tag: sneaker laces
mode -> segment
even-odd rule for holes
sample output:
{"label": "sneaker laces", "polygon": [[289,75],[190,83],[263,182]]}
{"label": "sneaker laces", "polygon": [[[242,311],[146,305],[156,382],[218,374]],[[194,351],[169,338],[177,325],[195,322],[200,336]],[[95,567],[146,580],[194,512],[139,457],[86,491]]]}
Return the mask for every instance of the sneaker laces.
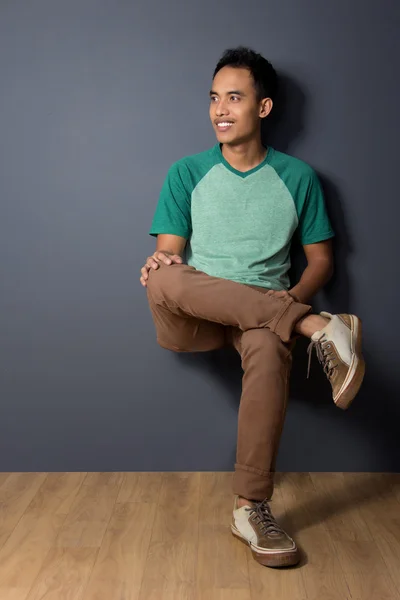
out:
{"label": "sneaker laces", "polygon": [[324,371],[329,380],[332,376],[333,372],[337,365],[333,363],[333,359],[335,358],[335,354],[334,350],[329,342],[325,333],[317,340],[312,340],[307,349],[307,352],[309,356],[308,364],[307,379],[309,378],[311,364],[312,352],[315,347],[318,360],[323,367]]}
{"label": "sneaker laces", "polygon": [[255,513],[258,518],[254,521],[261,526],[262,532],[268,535],[275,534],[279,535],[285,533],[283,529],[279,526],[272,514],[271,509],[267,501],[264,500],[260,502],[256,502],[253,507],[246,507],[245,510],[251,513],[249,514]]}

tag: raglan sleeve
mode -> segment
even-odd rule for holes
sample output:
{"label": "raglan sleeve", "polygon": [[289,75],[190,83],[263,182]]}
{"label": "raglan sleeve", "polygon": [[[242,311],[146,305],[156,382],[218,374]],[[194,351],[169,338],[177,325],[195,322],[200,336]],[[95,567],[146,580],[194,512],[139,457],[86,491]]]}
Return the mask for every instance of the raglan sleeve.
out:
{"label": "raglan sleeve", "polygon": [[331,238],[335,235],[327,212],[324,195],[320,181],[316,172],[310,167],[303,188],[303,199],[301,211],[299,217],[297,236],[302,245],[317,243]]}
{"label": "raglan sleeve", "polygon": [[159,234],[170,234],[180,236],[186,239],[190,237],[192,229],[191,222],[191,199],[190,180],[186,165],[179,161],[171,166],[163,183],[149,233],[150,235],[155,236]]}

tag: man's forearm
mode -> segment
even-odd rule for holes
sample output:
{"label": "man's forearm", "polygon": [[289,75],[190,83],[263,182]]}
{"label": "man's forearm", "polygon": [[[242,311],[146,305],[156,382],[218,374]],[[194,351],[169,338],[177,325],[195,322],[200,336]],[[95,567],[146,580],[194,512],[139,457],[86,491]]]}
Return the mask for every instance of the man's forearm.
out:
{"label": "man's forearm", "polygon": [[294,287],[289,290],[290,294],[301,303],[309,303],[313,296],[329,281],[333,274],[333,265],[329,262],[320,260],[322,261],[316,261],[308,265],[304,271],[298,283]]}

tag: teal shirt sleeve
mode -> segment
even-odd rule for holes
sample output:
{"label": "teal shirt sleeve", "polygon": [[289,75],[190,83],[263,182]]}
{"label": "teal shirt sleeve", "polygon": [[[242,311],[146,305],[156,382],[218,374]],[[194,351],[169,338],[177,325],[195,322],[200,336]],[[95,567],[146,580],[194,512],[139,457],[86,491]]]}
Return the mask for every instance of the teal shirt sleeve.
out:
{"label": "teal shirt sleeve", "polygon": [[305,184],[302,188],[305,193],[299,218],[297,233],[297,237],[302,245],[312,244],[332,238],[335,234],[327,213],[323,191],[317,173],[312,169],[310,169]]}
{"label": "teal shirt sleeve", "polygon": [[182,161],[178,161],[170,167],[162,187],[149,233],[150,235],[155,236],[159,234],[170,234],[180,236],[186,239],[190,237],[192,229],[191,218],[191,190],[190,179],[187,167]]}

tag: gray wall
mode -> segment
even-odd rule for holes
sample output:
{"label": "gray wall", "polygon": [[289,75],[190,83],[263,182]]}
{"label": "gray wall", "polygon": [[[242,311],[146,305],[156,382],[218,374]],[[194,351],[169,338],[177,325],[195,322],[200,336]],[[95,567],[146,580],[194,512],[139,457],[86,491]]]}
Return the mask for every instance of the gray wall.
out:
{"label": "gray wall", "polygon": [[398,187],[399,82],[399,1],[364,2],[360,0],[292,0],[199,2],[111,0],[3,0],[0,4],[0,258],[0,367],[1,371],[0,470],[231,470],[234,462],[241,372],[238,357],[230,350],[179,356],[158,347],[144,289],[139,285],[139,270],[155,243],[147,233],[162,183],[170,164],[183,156],[204,150],[216,142],[208,116],[208,94],[213,69],[223,49],[240,44],[249,45],[270,59],[284,79],[281,108],[271,126],[269,144],[309,162],[322,179],[331,216],[337,232],[335,280],[316,298],[315,309],[356,312],[364,320],[367,373],[362,392],[347,413],[333,406],[329,386],[314,359],[311,380],[306,380],[306,340],[296,348],[291,397],[278,463],[279,470],[400,470],[397,437],[399,418],[399,289],[397,276],[399,200]]}

